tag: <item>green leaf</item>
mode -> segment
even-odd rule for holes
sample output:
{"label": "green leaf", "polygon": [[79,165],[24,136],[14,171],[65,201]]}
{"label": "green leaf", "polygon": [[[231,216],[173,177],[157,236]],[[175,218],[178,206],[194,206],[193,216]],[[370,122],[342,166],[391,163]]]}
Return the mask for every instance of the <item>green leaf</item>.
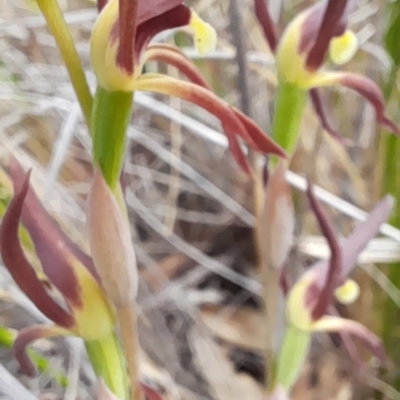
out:
{"label": "green leaf", "polygon": [[397,67],[400,66],[400,48],[399,44],[400,30],[400,1],[394,1],[388,8],[388,12],[390,16],[390,20],[388,26],[385,36],[385,41],[384,39],[386,49],[391,57],[394,63]]}

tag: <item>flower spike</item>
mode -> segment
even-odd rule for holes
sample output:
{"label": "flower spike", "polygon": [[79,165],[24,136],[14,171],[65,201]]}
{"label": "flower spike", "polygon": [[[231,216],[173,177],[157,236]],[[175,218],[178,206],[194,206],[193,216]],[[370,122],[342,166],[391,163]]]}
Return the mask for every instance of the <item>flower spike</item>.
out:
{"label": "flower spike", "polygon": [[[332,127],[328,120],[319,94],[315,89],[322,86],[344,86],[359,92],[375,108],[377,123],[384,128],[400,136],[400,128],[389,118],[385,114],[385,108],[382,94],[378,86],[365,77],[351,73],[333,72],[324,69],[323,65],[328,51],[332,62],[341,65],[349,61],[357,51],[358,43],[356,35],[347,28],[348,16],[356,4],[356,0],[321,0],[297,15],[286,28],[276,47],[276,64],[279,83],[272,129],[272,138],[280,144],[286,152],[292,153],[295,149],[302,115],[304,111],[306,93],[310,92],[313,106],[323,128],[334,138],[338,140],[338,134]],[[261,17],[262,9],[266,10],[265,0],[255,0],[257,16],[262,26],[270,29],[271,21],[266,17]],[[291,117],[287,118],[287,108],[291,109]],[[346,140],[341,139],[342,144],[349,144]],[[272,49],[271,40],[266,38]]]}
{"label": "flower spike", "polygon": [[[282,344],[277,364],[277,382],[283,385],[286,389],[290,389],[297,378],[299,374],[311,342],[311,336],[313,332],[336,332],[344,336],[345,343],[354,357],[355,353],[348,336],[357,337],[379,359],[384,363],[384,354],[382,345],[379,338],[358,322],[338,317],[334,309],[332,292],[341,287],[356,263],[358,256],[378,231],[380,226],[387,218],[393,205],[393,200],[388,197],[379,202],[369,215],[338,248],[338,242],[334,235],[329,223],[321,211],[309,187],[308,196],[321,229],[331,248],[332,260],[319,262],[309,269],[300,277],[287,294],[286,311],[288,326]],[[347,288],[353,289],[358,287],[350,284]],[[340,264],[340,253],[342,262]]]}
{"label": "flower spike", "polygon": [[[0,249],[4,263],[18,285],[44,315],[53,321],[56,325],[35,327],[21,331],[15,342],[14,353],[25,372],[32,373],[32,367],[26,354],[26,346],[32,341],[40,337],[49,337],[68,334],[79,336],[88,341],[96,341],[112,335],[114,328],[114,312],[96,278],[90,269],[94,268],[92,260],[68,238],[44,209],[29,186],[30,173],[25,173],[15,159],[11,159],[9,169],[14,188],[14,194],[5,213],[0,229]],[[46,281],[42,281],[26,258],[20,242],[19,233],[20,220],[24,226],[33,244]],[[49,284],[57,288],[65,307],[61,306],[47,291]]]}
{"label": "flower spike", "polygon": [[[121,29],[120,19],[124,17],[119,10],[120,3],[116,0],[109,0],[95,24],[91,40],[91,62],[99,84],[96,96],[95,106],[100,108],[100,99],[112,98],[112,93],[128,93],[140,90],[176,96],[199,105],[220,119],[228,139],[229,147],[236,161],[244,172],[250,173],[249,165],[237,136],[241,137],[248,145],[257,151],[265,153],[272,153],[282,157],[286,156],[285,152],[260,130],[258,126],[238,110],[225,103],[214,94],[208,84],[187,57],[171,46],[161,44],[148,46],[151,39],[160,32],[167,29],[185,26],[193,28],[195,44],[200,54],[213,49],[216,44],[216,32],[210,25],[202,21],[198,15],[182,4],[183,0],[165,0],[156,2],[156,0],[140,1],[137,10],[135,35],[126,33],[134,44],[134,51],[129,56],[133,64],[122,64],[118,62],[123,44],[120,39]],[[143,64],[151,61],[163,62],[174,66],[193,83],[184,82],[157,74],[142,74]],[[104,160],[105,156],[101,155],[103,144],[107,139],[109,129],[102,130],[103,123],[93,123],[95,142],[95,160],[99,162],[100,167],[108,183],[115,180],[115,175],[105,171]],[[126,23],[125,28],[132,30],[131,26]],[[115,150],[115,155],[122,150]]]}

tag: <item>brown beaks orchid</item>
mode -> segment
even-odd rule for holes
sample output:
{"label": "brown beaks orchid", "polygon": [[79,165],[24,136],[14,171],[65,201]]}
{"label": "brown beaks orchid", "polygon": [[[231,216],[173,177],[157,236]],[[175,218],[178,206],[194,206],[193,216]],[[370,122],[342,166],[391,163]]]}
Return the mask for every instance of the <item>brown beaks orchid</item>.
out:
{"label": "brown beaks orchid", "polygon": [[328,243],[331,253],[329,260],[318,262],[301,275],[290,289],[284,278],[282,288],[286,295],[286,315],[287,325],[277,361],[276,372],[276,383],[289,391],[298,378],[310,345],[313,332],[335,332],[340,334],[351,358],[356,364],[360,362],[351,337],[359,339],[377,358],[383,361],[384,353],[382,345],[378,337],[371,332],[359,322],[340,317],[335,308],[335,300],[345,304],[349,304],[357,299],[360,289],[356,282],[348,278],[357,261],[359,255],[369,242],[378,232],[381,225],[387,218],[393,206],[393,201],[389,196],[379,202],[363,222],[344,240],[339,242],[331,225],[314,195],[310,185],[307,192],[312,211],[316,218],[320,230]]}
{"label": "brown beaks orchid", "polygon": [[[262,130],[239,111],[230,106],[215,95],[191,62],[179,50],[167,45],[149,45],[150,40],[157,34],[168,29],[189,26],[193,29],[195,46],[202,55],[216,46],[216,33],[210,25],[204,22],[190,9],[182,4],[184,0],[138,0],[134,1],[124,0],[110,0],[102,9],[93,29],[91,43],[91,63],[98,80],[98,85],[108,91],[133,92],[138,90],[153,92],[178,97],[201,107],[218,118],[221,122],[228,139],[230,149],[235,159],[244,171],[249,172],[249,167],[238,138],[242,138],[249,146],[260,152],[285,156],[284,151],[264,134]],[[150,61],[164,62],[174,66],[191,82],[184,81],[159,74],[143,73],[144,64]]]}
{"label": "brown beaks orchid", "polygon": [[[78,247],[61,229],[45,210],[29,185],[30,172],[25,173],[17,162],[12,158],[9,168],[9,174],[14,186],[14,194],[4,215],[0,229],[0,249],[3,262],[19,287],[43,314],[52,321],[55,325],[37,325],[21,330],[14,343],[13,350],[23,372],[30,375],[34,373],[34,368],[26,352],[26,347],[30,342],[39,338],[63,335],[76,335],[88,340],[98,340],[111,334],[114,328],[114,313],[98,282],[97,275],[91,258]],[[20,222],[24,226],[31,238],[46,281],[40,278],[26,257],[20,242],[19,233]],[[49,292],[49,285],[56,290]]]}
{"label": "brown beaks orchid", "polygon": [[389,197],[384,198],[371,212],[365,221],[360,224],[347,239],[340,243],[323,211],[313,194],[310,185],[307,192],[310,204],[321,231],[328,243],[331,253],[330,260],[317,263],[303,274],[289,292],[287,302],[287,316],[291,324],[300,330],[313,332],[320,331],[346,333],[359,338],[368,346],[377,357],[383,359],[383,351],[379,339],[358,322],[342,318],[332,314],[335,297],[340,302],[348,304],[357,299],[359,291],[358,284],[347,278],[357,262],[358,256],[368,243],[377,233],[381,225],[387,218],[393,206],[393,200]]}
{"label": "brown beaks orchid", "polygon": [[306,91],[310,90],[312,103],[322,125],[327,132],[337,138],[337,134],[330,124],[328,120],[318,92],[316,88],[331,86],[342,86],[356,91],[368,101],[374,108],[378,124],[384,128],[400,136],[400,129],[386,116],[383,96],[378,86],[372,81],[364,76],[349,72],[330,71],[324,68],[328,57],[333,64],[341,65],[349,61],[357,51],[358,47],[357,37],[347,26],[348,15],[357,3],[353,0],[322,0],[317,2],[297,15],[287,26],[279,40],[277,38],[268,11],[266,0],[255,0],[255,7],[258,19],[262,27],[267,41],[272,51],[276,53],[276,66],[280,84],[290,85]]}

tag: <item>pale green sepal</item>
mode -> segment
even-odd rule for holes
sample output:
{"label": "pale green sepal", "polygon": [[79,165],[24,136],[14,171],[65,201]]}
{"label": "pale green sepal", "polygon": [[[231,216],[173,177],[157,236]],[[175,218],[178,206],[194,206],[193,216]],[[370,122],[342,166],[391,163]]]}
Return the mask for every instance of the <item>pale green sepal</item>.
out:
{"label": "pale green sepal", "polygon": [[97,376],[102,379],[109,389],[113,393],[121,400],[129,400],[129,390],[126,365],[125,359],[122,353],[119,342],[115,334],[112,334],[101,340],[95,341],[85,341],[85,347],[90,361]]}
{"label": "pale green sepal", "polygon": [[293,154],[298,140],[300,124],[306,103],[307,91],[294,84],[288,83],[280,83],[278,87],[274,112],[272,130],[272,137],[274,141],[284,149],[289,156]]}
{"label": "pale green sepal", "polygon": [[276,377],[275,386],[281,386],[288,391],[289,391],[298,378],[301,369],[304,365],[304,361],[307,355],[312,336],[310,332],[300,330],[293,326],[288,325],[286,329],[281,348],[278,357],[276,371]]}

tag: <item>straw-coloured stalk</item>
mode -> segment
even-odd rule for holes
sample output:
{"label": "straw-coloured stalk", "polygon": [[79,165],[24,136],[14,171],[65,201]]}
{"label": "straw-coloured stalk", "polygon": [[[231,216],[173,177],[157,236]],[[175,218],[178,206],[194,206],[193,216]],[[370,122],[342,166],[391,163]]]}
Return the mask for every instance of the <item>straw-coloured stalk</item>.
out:
{"label": "straw-coloured stalk", "polygon": [[268,180],[266,189],[264,193],[264,202],[258,220],[257,235],[263,287],[263,296],[266,315],[264,328],[266,341],[265,362],[268,367],[266,371],[266,381],[268,386],[272,385],[275,365],[275,359],[280,345],[279,340],[282,329],[284,315],[278,314],[279,306],[284,301],[280,286],[283,267],[293,242],[294,228],[294,210],[292,202],[291,193],[285,178],[285,167],[281,161],[272,173]]}
{"label": "straw-coloured stalk", "polygon": [[138,286],[138,276],[135,253],[133,248],[129,226],[129,222],[124,211],[124,206],[123,202],[118,203],[116,198],[107,185],[99,169],[96,168],[89,198],[88,226],[89,234],[89,240],[93,259],[102,284],[110,300],[115,307],[120,327],[122,344],[127,361],[131,387],[131,399],[140,399],[140,394],[138,386],[138,369],[137,362],[138,354],[136,316],[136,306],[135,302]]}

